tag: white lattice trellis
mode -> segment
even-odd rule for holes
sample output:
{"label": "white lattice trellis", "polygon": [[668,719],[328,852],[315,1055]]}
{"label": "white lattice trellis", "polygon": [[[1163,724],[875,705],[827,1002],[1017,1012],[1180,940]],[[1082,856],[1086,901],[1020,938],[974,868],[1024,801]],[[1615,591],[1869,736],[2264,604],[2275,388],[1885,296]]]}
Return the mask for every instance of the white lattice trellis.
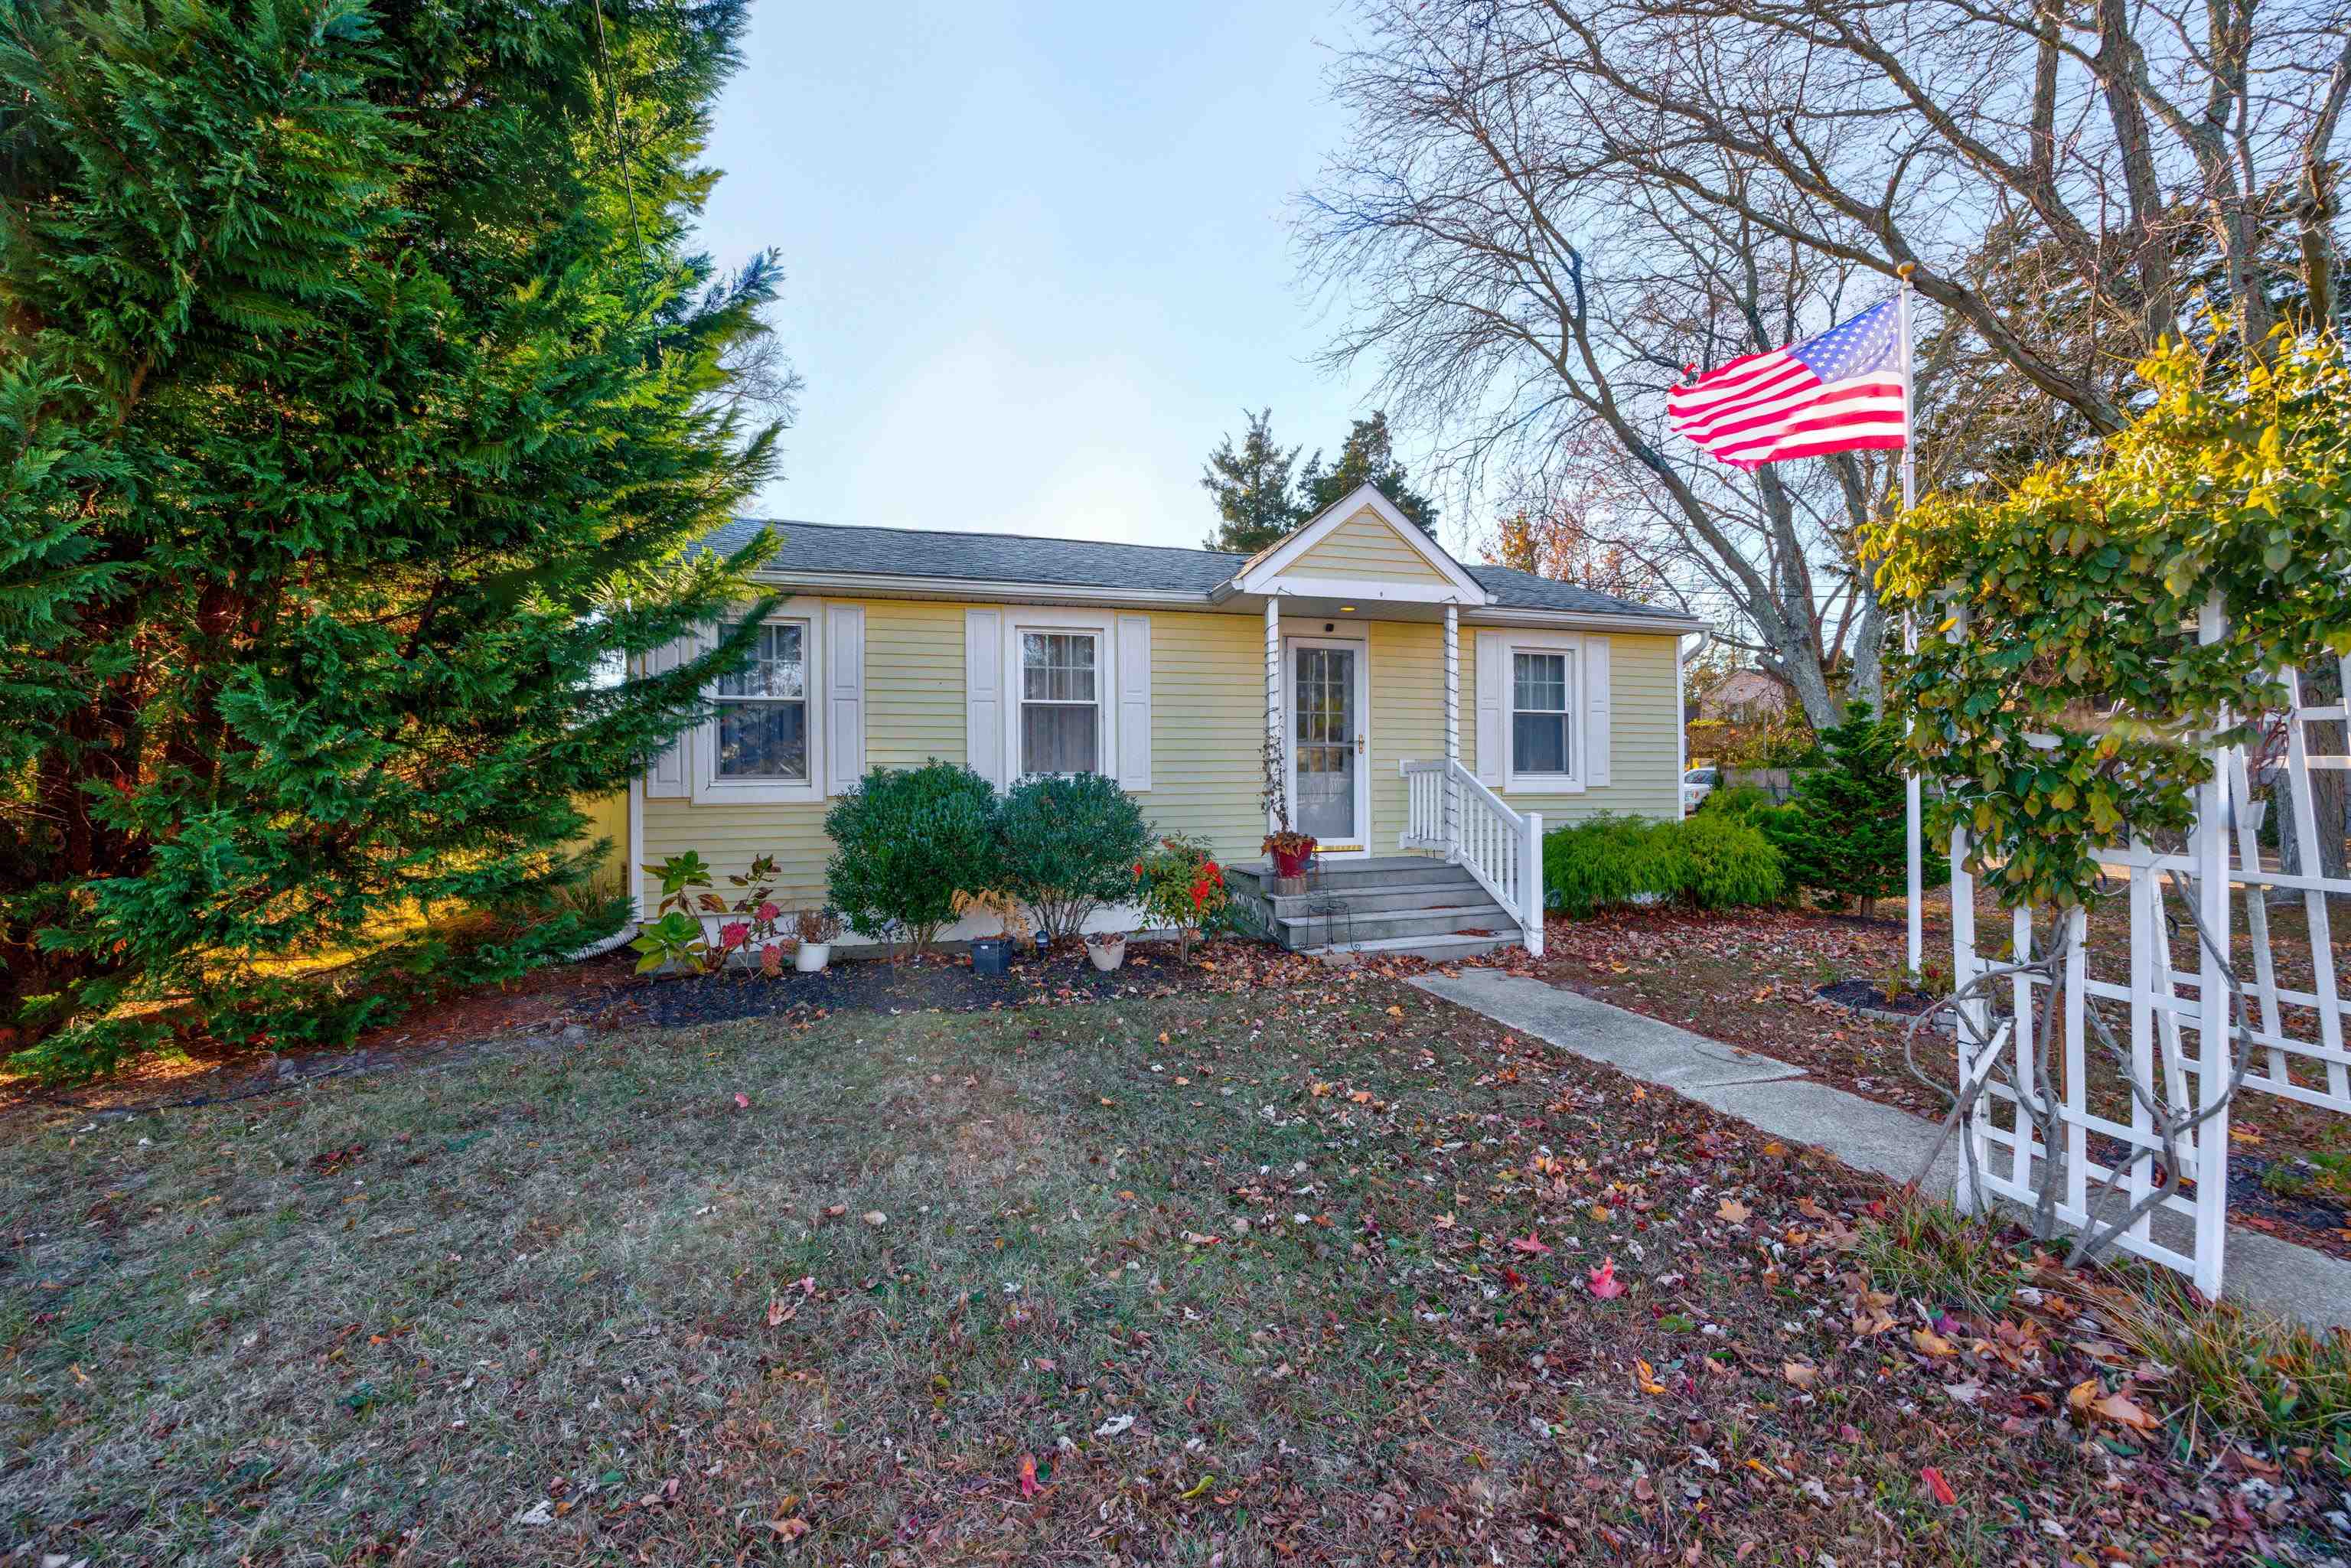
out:
{"label": "white lattice trellis", "polygon": [[[2095,918],[2076,910],[2059,986],[2059,1046],[2050,1065],[2061,1100],[2053,1111],[2062,1146],[2053,1161],[2019,1099],[2034,1104],[2029,1030],[2044,975],[2015,975],[2001,1017],[1982,1002],[1960,1036],[1986,1041],[1961,1077],[1970,1082],[2001,1052],[2011,1053],[2013,1083],[1993,1082],[1965,1127],[1981,1191],[1970,1191],[1964,1161],[1959,1201],[1967,1208],[1994,1197],[2033,1207],[2046,1180],[2057,1182],[2056,1217],[2075,1228],[2162,1193],[2117,1240],[2122,1249],[2190,1274],[2207,1293],[2220,1290],[2227,1227],[2231,1085],[2351,1115],[2351,1052],[2346,1050],[2345,1010],[2329,898],[2351,898],[2351,880],[2283,872],[2259,843],[2264,810],[2283,810],[2296,843],[2308,848],[2343,825],[2319,823],[2313,775],[2351,768],[2351,755],[2313,747],[2312,724],[2346,722],[2346,702],[2309,703],[2297,673],[2289,671],[2268,801],[2255,801],[2256,771],[2241,747],[2213,750],[2214,778],[2199,791],[2196,825],[2183,853],[2165,853],[2139,841],[2100,854],[2108,873],[2126,885]],[[2181,1140],[2181,1169],[2173,1172],[2153,1113],[2104,1062],[2085,1027],[2085,1009],[2096,1002],[2112,1027],[2126,1016],[2132,1076],[2172,1112],[2209,1108],[2211,1113]],[[2028,915],[2016,914],[2004,957],[1980,952],[1964,835],[1954,835],[1952,895],[1955,982],[1962,987],[1993,965],[2024,961],[2032,940]],[[2230,952],[2246,998],[2243,1018],[2231,1022],[2235,1001],[2219,955],[2199,936],[2196,921]],[[2127,943],[2092,943],[2092,918],[2126,931]],[[2127,952],[2127,973],[2103,973],[2097,953]],[[2304,935],[2294,938],[2277,930],[2282,910],[2298,909]],[[2167,918],[2169,909],[2194,899],[2195,920]],[[2343,690],[2351,692],[2351,660],[2342,661]]]}

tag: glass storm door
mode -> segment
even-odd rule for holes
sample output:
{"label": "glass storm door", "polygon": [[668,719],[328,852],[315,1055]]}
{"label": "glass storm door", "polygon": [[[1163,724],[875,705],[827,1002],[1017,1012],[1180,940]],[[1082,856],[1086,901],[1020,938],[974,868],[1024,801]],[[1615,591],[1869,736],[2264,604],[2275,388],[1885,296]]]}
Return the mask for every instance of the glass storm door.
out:
{"label": "glass storm door", "polygon": [[1301,642],[1291,647],[1291,815],[1294,828],[1317,839],[1322,852],[1360,852],[1366,845],[1362,785],[1364,781],[1361,703],[1361,643]]}

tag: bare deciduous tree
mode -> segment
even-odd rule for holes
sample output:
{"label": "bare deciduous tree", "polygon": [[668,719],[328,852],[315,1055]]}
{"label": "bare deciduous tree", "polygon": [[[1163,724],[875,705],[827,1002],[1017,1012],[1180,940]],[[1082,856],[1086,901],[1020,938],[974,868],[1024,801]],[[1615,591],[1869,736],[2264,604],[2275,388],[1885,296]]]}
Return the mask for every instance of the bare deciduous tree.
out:
{"label": "bare deciduous tree", "polygon": [[1703,206],[1672,185],[1613,173],[1586,121],[1539,68],[1548,43],[1395,5],[1375,16],[1368,44],[1342,59],[1335,85],[1355,113],[1355,135],[1303,204],[1300,227],[1309,266],[1345,296],[1353,315],[1330,351],[1333,362],[1376,359],[1385,396],[1454,438],[1445,455],[1467,483],[1504,469],[1538,511],[1572,507],[1583,540],[1649,564],[1790,685],[1815,725],[1835,723],[1846,696],[1878,701],[1882,612],[1851,550],[1854,535],[1889,488],[1883,455],[1853,455],[1743,475],[1719,466],[1665,430],[1664,392],[1688,367],[1781,345],[1875,301],[1845,294],[1852,266],[1810,254],[1730,210]]}

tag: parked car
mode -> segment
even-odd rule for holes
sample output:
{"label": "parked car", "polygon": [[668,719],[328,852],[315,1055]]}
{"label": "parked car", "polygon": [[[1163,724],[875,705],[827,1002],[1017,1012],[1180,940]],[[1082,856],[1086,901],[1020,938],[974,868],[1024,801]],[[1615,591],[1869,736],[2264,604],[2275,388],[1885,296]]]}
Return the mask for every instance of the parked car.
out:
{"label": "parked car", "polygon": [[1716,787],[1719,781],[1719,770],[1711,765],[1688,768],[1683,775],[1681,782],[1682,802],[1685,812],[1695,810]]}

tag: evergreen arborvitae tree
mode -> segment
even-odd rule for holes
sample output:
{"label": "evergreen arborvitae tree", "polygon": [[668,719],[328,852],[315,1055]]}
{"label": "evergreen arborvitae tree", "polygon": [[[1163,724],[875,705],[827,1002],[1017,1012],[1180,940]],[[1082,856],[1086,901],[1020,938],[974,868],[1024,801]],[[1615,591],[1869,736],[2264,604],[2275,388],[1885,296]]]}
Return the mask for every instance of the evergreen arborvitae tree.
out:
{"label": "evergreen arborvitae tree", "polygon": [[1788,885],[1858,904],[1861,915],[1871,915],[1877,900],[1906,893],[1907,799],[1900,731],[1895,721],[1875,718],[1865,705],[1855,703],[1845,720],[1818,736],[1824,764],[1800,773],[1790,806],[1762,819],[1766,835],[1781,852]]}
{"label": "evergreen arborvitae tree", "polygon": [[1307,517],[1317,513],[1369,482],[1410,519],[1435,538],[1438,514],[1432,500],[1411,488],[1405,470],[1394,455],[1391,434],[1384,412],[1375,411],[1368,419],[1355,421],[1333,466],[1325,469],[1319,449],[1307,462],[1298,479]]}
{"label": "evergreen arborvitae tree", "polygon": [[[699,164],[709,104],[736,61],[740,0],[686,6],[601,0],[533,5],[252,0],[123,8],[84,0],[0,0],[9,214],[0,236],[0,1024],[21,1068],[81,1076],[179,1030],[235,1042],[339,1042],[395,1005],[399,970],[503,976],[596,933],[601,920],[556,896],[579,877],[574,798],[615,787],[701,708],[700,689],[742,655],[742,636],[656,678],[598,685],[615,657],[663,645],[739,598],[756,548],[726,559],[688,549],[770,474],[776,429],[749,423],[722,361],[756,339],[776,277],[767,258],[726,279],[684,248],[687,226],[716,175]],[[450,909],[491,910],[463,950],[434,934]]]}
{"label": "evergreen arborvitae tree", "polygon": [[1228,434],[1205,465],[1201,483],[1215,502],[1220,520],[1217,530],[1204,541],[1206,549],[1251,555],[1281,538],[1305,518],[1292,487],[1292,473],[1301,448],[1281,449],[1270,434],[1269,408],[1249,417],[1247,434],[1238,450]]}

